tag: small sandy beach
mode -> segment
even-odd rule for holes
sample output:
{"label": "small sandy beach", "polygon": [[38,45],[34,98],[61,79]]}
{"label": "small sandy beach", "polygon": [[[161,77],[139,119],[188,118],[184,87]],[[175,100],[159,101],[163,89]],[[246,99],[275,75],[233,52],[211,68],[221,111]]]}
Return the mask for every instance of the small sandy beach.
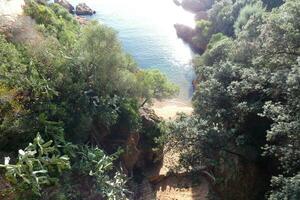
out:
{"label": "small sandy beach", "polygon": [[155,101],[152,107],[152,108],[158,116],[166,120],[174,119],[175,118],[177,113],[181,113],[192,114],[193,110],[192,105],[190,101],[185,101],[178,99],[171,99],[169,100],[159,101]]}

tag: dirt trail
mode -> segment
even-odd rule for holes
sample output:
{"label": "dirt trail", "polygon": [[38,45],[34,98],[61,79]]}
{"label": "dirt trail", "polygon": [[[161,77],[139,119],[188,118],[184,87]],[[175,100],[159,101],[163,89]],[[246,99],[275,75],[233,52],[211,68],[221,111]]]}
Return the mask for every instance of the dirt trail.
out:
{"label": "dirt trail", "polygon": [[[143,196],[138,200],[146,200],[150,199],[163,200],[206,200],[209,189],[209,185],[207,179],[201,176],[194,178],[194,180],[187,174],[185,170],[182,169],[178,170],[177,168],[176,172],[172,172],[174,168],[179,162],[179,153],[169,147],[167,152],[165,151],[162,162],[161,166],[154,170],[148,174],[148,179],[152,184],[152,188],[154,197]],[[189,115],[193,113],[193,108],[191,102],[183,101],[176,99],[166,100],[161,102],[157,101],[154,104],[152,108],[158,116],[166,120],[171,120],[175,118],[177,113],[181,112]],[[143,186],[146,187],[147,185]]]}
{"label": "dirt trail", "polygon": [[134,198],[137,200],[201,200],[207,200],[207,195],[209,191],[209,184],[205,177],[201,176],[194,177],[190,177],[184,169],[173,171],[174,167],[178,164],[179,158],[179,153],[171,149],[170,151],[166,151],[163,158],[161,165],[154,169],[149,171],[146,175],[147,177],[139,187],[140,194],[138,198]]}

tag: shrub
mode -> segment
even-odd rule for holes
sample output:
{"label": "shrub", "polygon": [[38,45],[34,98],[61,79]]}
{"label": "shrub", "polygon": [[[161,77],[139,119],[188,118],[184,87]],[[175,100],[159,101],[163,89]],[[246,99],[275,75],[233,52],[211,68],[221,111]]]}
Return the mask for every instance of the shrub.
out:
{"label": "shrub", "polygon": [[0,166],[6,170],[6,176],[9,181],[14,185],[15,185],[18,193],[25,198],[32,195],[35,196],[39,196],[41,191],[43,187],[49,186],[53,184],[58,181],[59,175],[64,171],[70,169],[70,162],[68,156],[65,155],[61,156],[57,148],[53,146],[52,141],[45,142],[38,133],[36,138],[24,150],[20,149],[18,158],[16,164],[9,164],[10,157],[5,157],[5,164]]}
{"label": "shrub", "polygon": [[126,195],[130,192],[126,189],[126,184],[127,180],[125,175],[120,171],[116,170],[115,165],[114,167],[114,162],[117,158],[119,153],[110,156],[106,155],[104,151],[98,148],[83,146],[79,151],[78,156],[79,154],[80,161],[78,162],[77,169],[80,173],[87,175],[93,178],[95,186],[96,192],[98,192],[103,196],[109,200],[122,200],[127,199]]}

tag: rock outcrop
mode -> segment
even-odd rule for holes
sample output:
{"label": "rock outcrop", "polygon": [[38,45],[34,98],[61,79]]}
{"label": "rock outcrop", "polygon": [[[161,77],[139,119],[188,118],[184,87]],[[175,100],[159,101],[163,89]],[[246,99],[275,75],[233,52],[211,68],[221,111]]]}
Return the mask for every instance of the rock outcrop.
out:
{"label": "rock outcrop", "polygon": [[92,10],[88,5],[84,3],[81,3],[76,6],[76,11],[74,12],[78,15],[92,15],[96,13],[96,11]]}
{"label": "rock outcrop", "polygon": [[208,9],[212,6],[213,0],[182,0],[182,3],[181,4],[183,8],[189,11],[196,13],[200,11],[204,11]]}
{"label": "rock outcrop", "polygon": [[184,41],[188,43],[191,43],[193,38],[194,37],[196,36],[196,32],[195,29],[192,28],[188,26],[181,24],[175,24],[174,26],[176,30],[177,36],[183,40]]}
{"label": "rock outcrop", "polygon": [[90,21],[84,17],[78,16],[76,16],[74,17],[77,22],[81,25],[87,25]]}
{"label": "rock outcrop", "polygon": [[190,27],[182,24],[175,24],[174,26],[176,30],[177,36],[180,38],[189,45],[194,52],[201,53],[204,51],[205,47],[200,46],[200,44],[195,41],[195,40],[197,33],[196,29]]}
{"label": "rock outcrop", "polygon": [[60,5],[69,11],[69,12],[73,14],[74,12],[74,8],[75,10],[74,6],[73,6],[66,0],[54,0],[54,3],[56,3]]}

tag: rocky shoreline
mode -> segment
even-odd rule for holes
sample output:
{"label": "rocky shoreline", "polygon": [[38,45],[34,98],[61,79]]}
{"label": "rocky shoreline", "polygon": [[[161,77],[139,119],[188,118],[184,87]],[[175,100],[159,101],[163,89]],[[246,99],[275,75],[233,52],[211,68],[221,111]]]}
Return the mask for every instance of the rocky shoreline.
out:
{"label": "rocky shoreline", "polygon": [[92,15],[96,14],[96,11],[92,9],[85,3],[80,3],[75,7],[70,3],[66,0],[54,0],[54,3],[56,3],[60,5],[66,9],[72,14],[81,15]]}
{"label": "rocky shoreline", "polygon": [[[174,27],[176,30],[177,36],[190,46],[191,50],[197,54],[202,54],[205,50],[207,45],[203,44],[202,44],[197,41],[197,35],[199,35],[200,34],[202,30],[198,27],[190,27],[186,25],[182,24],[175,24]],[[177,0],[173,0],[173,1],[177,6],[181,6],[184,9],[195,14],[195,21],[206,20],[208,19],[208,12],[207,12],[211,7],[213,3],[213,0],[180,0],[182,1]],[[195,79],[192,81],[193,89],[195,90],[198,81],[199,80]]]}
{"label": "rocky shoreline", "polygon": [[[211,7],[213,2],[212,0],[184,0],[180,1],[178,0],[174,0],[174,3],[179,6],[180,6],[184,9],[195,14],[195,21],[204,20],[208,19],[207,9],[208,11]],[[197,34],[201,31],[198,27],[190,27],[183,24],[175,24],[174,27],[176,29],[177,35],[180,38],[190,46],[192,50],[196,53],[203,53],[206,48],[207,47],[202,45],[198,43],[197,44],[196,38]]]}

